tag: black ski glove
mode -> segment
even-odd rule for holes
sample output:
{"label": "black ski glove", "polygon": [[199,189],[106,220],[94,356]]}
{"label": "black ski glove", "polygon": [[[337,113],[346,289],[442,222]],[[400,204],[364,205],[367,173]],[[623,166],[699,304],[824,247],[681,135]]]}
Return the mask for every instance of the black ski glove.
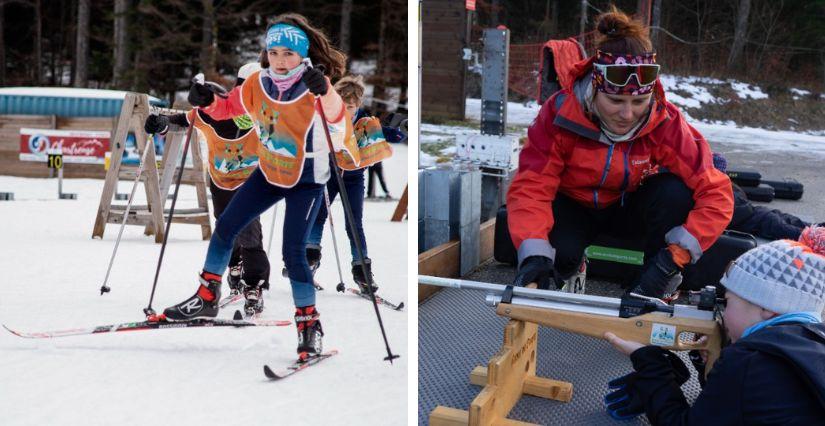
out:
{"label": "black ski glove", "polygon": [[668,296],[677,289],[669,287],[680,284],[672,279],[681,270],[673,260],[671,252],[666,248],[662,248],[656,255],[649,259],[643,269],[637,285],[633,287],[632,292],[651,297],[660,298]]}
{"label": "black ski glove", "polygon": [[301,79],[305,84],[310,92],[318,96],[322,96],[326,94],[328,90],[328,83],[322,72],[316,68],[310,68],[304,72]]}
{"label": "black ski glove", "polygon": [[514,285],[522,287],[534,282],[538,284],[539,289],[550,289],[551,277],[554,277],[553,259],[543,256],[530,256],[524,260],[518,270],[518,272],[514,281]]}
{"label": "black ski glove", "polygon": [[164,134],[167,132],[169,124],[169,118],[163,115],[154,114],[150,114],[147,118],[144,124],[144,130],[149,134]]}
{"label": "black ski glove", "polygon": [[643,347],[631,354],[635,366],[642,365],[638,370],[616,379],[610,381],[607,386],[613,391],[607,394],[604,399],[608,413],[615,419],[620,420],[631,419],[644,413],[646,403],[650,395],[646,381],[650,378],[665,380],[674,380],[678,386],[683,385],[690,377],[690,373],[686,365],[675,353],[656,347]]}
{"label": "black ski glove", "polygon": [[205,107],[211,105],[214,100],[214,94],[209,88],[202,84],[194,83],[191,85],[189,93],[188,98],[189,103],[194,107]]}

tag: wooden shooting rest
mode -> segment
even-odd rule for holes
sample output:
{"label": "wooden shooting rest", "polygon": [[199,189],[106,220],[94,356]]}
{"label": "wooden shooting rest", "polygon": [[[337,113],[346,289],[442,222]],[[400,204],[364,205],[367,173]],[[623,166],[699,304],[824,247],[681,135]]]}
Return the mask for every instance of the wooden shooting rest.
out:
{"label": "wooden shooting rest", "polygon": [[536,376],[538,324],[512,319],[505,325],[503,345],[496,355],[491,358],[487,367],[478,366],[470,374],[470,383],[484,387],[471,404],[469,411],[441,406],[437,406],[430,414],[429,423],[434,426],[470,425],[474,426],[501,425],[532,425],[529,423],[507,419],[507,415],[524,394],[568,403],[572,397],[573,385],[569,383]]}
{"label": "wooden shooting rest", "polygon": [[[112,204],[119,179],[134,180],[138,169],[135,165],[130,167],[122,164],[128,132],[133,132],[139,156],[145,149],[149,149],[141,177],[146,193],[147,205],[132,205],[125,224],[145,227],[144,234],[155,236],[155,242],[159,243],[163,241],[164,219],[170,213],[165,207],[168,194],[177,169],[177,159],[182,147],[183,132],[169,131],[161,165],[157,165],[153,143],[147,143],[148,136],[144,130],[143,125],[150,112],[150,108],[147,94],[130,93],[126,94],[118,120],[111,138],[111,159],[95,220],[92,238],[102,238],[108,223],[122,223],[126,205]],[[177,208],[172,221],[177,223],[200,225],[203,240],[208,240],[211,236],[211,226],[206,189],[208,182],[197,133],[194,129],[190,146],[193,162],[193,168],[184,168],[182,183],[194,185],[197,197],[197,207],[186,209]]]}

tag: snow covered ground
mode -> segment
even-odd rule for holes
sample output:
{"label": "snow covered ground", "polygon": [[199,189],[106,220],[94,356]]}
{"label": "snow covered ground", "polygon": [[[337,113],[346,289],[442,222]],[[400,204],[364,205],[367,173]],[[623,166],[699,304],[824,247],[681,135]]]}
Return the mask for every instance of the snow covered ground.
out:
{"label": "snow covered ground", "polygon": [[[688,121],[712,143],[720,143],[725,145],[726,153],[730,150],[742,150],[754,152],[775,153],[783,153],[792,152],[825,158],[825,131],[804,133],[787,131],[776,131],[757,128],[736,126],[734,122],[720,123],[711,123],[695,120],[687,116]],[[539,112],[540,106],[534,102],[526,103],[508,102],[507,111],[507,125],[513,135],[525,137],[527,128]],[[421,127],[421,144],[454,141],[456,134],[473,134],[479,132],[478,126],[436,125],[424,123]],[[688,86],[691,80],[682,78],[679,88],[683,91],[689,91],[696,95],[687,100],[668,91],[667,98],[675,103],[674,98],[681,99],[682,104],[687,106],[715,101],[706,90],[698,86]],[[466,99],[465,116],[470,122],[478,122],[480,115],[480,99]],[[419,159],[421,168],[435,164],[435,157],[421,152]],[[748,93],[753,97],[759,87],[751,89],[743,89],[742,94]],[[449,155],[448,151],[442,151],[442,155]],[[674,81],[667,84],[676,84]]]}
{"label": "snow covered ground", "polygon": [[[35,340],[23,339],[0,329],[0,423],[4,425],[58,424],[133,425],[182,423],[207,425],[310,424],[404,424],[407,418],[407,313],[380,308],[393,353],[402,355],[392,366],[382,359],[387,353],[370,303],[356,296],[334,292],[337,276],[329,228],[324,235],[324,263],[315,277],[328,288],[318,294],[317,304],[323,323],[325,349],[339,348],[341,354],[281,382],[268,382],[261,371],[264,364],[279,366],[295,359],[296,327],[174,329]],[[0,323],[24,331],[56,330],[143,320],[142,309],[147,305],[160,247],[137,226],[126,226],[110,279],[111,294],[99,295],[119,225],[108,224],[103,240],[90,239],[103,180],[65,180],[64,191],[78,193],[78,201],[56,200],[56,180],[0,177],[0,191],[14,191],[15,201],[0,201],[0,269],[5,277],[0,285]],[[407,222],[389,222],[396,203],[368,202],[365,207],[365,229],[380,295],[396,303],[407,299]],[[158,311],[191,295],[207,249],[197,226],[173,224],[153,305]],[[294,310],[288,284],[281,274],[280,238],[283,205],[279,206],[272,260],[271,291],[266,294],[264,318],[292,320]],[[385,162],[385,174],[393,195],[400,196],[407,181],[407,146],[395,144],[395,156]],[[347,243],[341,204],[332,206],[339,246]],[[195,207],[194,189],[182,186],[177,208]],[[341,251],[345,282],[351,286],[348,248]],[[266,247],[272,218],[272,209],[262,216]],[[229,318],[239,305],[224,309],[220,316]],[[130,192],[131,182],[121,182],[119,192]]]}

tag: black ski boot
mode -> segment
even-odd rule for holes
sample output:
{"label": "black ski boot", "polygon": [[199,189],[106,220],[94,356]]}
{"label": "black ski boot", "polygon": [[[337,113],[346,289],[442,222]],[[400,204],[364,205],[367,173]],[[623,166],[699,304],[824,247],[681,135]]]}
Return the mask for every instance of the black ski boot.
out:
{"label": "black ski boot", "polygon": [[164,310],[164,315],[167,320],[172,321],[180,321],[201,318],[213,318],[217,316],[219,309],[218,305],[221,295],[221,276],[204,271],[200,275],[200,286],[194,295],[180,303]]}
{"label": "black ski boot", "polygon": [[[320,266],[321,252],[321,246],[317,245],[308,245],[306,248],[306,256],[310,271],[314,275],[317,270]],[[285,266],[282,270],[282,277],[288,277],[288,271]]]}
{"label": "black ski boot", "polygon": [[[352,261],[352,269],[353,279],[359,287],[362,293],[369,294],[369,292],[366,276],[370,278],[371,286],[373,293],[377,292],[378,288],[375,284],[374,278],[371,271],[371,259],[366,258],[363,264],[364,268],[362,268],[362,263],[359,261]],[[367,275],[365,276],[363,270],[365,267]]]}
{"label": "black ski boot", "polygon": [[242,264],[239,263],[238,265],[230,266],[228,276],[227,274],[227,279],[230,290],[230,295],[237,295],[243,290],[243,286],[241,277],[242,273]]}
{"label": "black ski boot", "polygon": [[318,245],[308,245],[306,248],[306,256],[309,267],[313,274],[315,273],[320,266],[321,254],[321,247]]}
{"label": "black ski boot", "polygon": [[298,334],[298,343],[297,350],[299,361],[304,362],[312,358],[321,354],[323,350],[322,342],[322,338],[324,334],[322,329],[318,311],[316,310],[314,305],[303,307],[296,307],[295,318]]}
{"label": "black ski boot", "polygon": [[256,285],[248,285],[244,280],[244,292],[245,302],[244,309],[246,316],[250,317],[261,313],[264,308],[264,303],[262,293],[263,286],[265,285],[265,280],[262,279],[258,281]]}

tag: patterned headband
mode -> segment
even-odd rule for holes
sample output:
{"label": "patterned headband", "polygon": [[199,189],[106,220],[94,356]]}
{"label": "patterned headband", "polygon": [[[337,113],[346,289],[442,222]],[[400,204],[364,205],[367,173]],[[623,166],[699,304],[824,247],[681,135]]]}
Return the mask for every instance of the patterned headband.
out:
{"label": "patterned headband", "polygon": [[[615,55],[607,52],[597,51],[593,72],[593,85],[596,90],[609,94],[626,95],[641,95],[651,93],[654,87],[655,78],[658,74],[658,66],[645,76],[652,79],[650,83],[642,85],[641,81],[647,81],[640,74],[643,70],[638,67],[634,69],[633,65],[656,65],[656,53],[652,52],[638,55]],[[620,75],[619,81],[606,78],[604,65],[626,65],[628,69],[616,73]]]}

